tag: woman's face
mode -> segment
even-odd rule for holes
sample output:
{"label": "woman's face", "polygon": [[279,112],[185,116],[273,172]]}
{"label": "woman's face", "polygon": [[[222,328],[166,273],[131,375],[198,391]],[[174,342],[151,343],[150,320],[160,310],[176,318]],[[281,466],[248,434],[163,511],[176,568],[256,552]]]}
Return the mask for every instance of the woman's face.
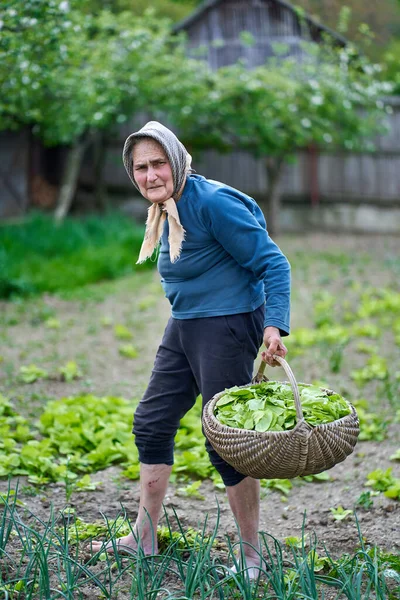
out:
{"label": "woman's face", "polygon": [[150,139],[143,139],[134,145],[133,150],[133,174],[141,194],[152,203],[162,203],[173,196],[174,186],[172,171],[167,157],[161,145],[154,140]]}

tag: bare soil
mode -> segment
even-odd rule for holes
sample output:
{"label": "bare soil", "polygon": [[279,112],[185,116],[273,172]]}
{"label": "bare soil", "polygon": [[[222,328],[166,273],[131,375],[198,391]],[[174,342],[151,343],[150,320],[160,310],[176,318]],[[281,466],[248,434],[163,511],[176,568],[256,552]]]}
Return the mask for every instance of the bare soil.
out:
{"label": "bare soil", "polygon": [[[157,273],[145,273],[140,275],[88,288],[79,299],[66,300],[51,296],[28,302],[0,304],[3,325],[1,332],[1,392],[12,400],[22,414],[36,416],[38,407],[49,399],[90,392],[97,395],[119,395],[129,398],[140,397],[148,380],[154,356],[169,314],[169,305],[162,295]],[[354,551],[359,542],[354,516],[344,521],[334,521],[330,507],[353,508],[361,493],[366,491],[365,482],[367,474],[375,469],[392,467],[394,476],[400,477],[398,464],[388,460],[400,445],[399,424],[392,423],[387,439],[381,442],[360,442],[349,458],[329,471],[332,481],[319,483],[296,482],[286,499],[279,491],[264,490],[261,505],[261,529],[281,540],[288,536],[300,536],[304,517],[308,533],[316,532],[319,540],[336,556]],[[296,269],[297,258],[308,251],[314,254],[332,252],[365,257],[365,268],[356,272],[349,267],[343,270],[343,277],[334,284],[338,295],[357,278],[361,283],[377,286],[387,285],[393,280],[394,271],[383,267],[398,255],[400,240],[396,238],[315,235],[311,236],[282,237],[278,242],[293,264],[293,327],[310,325],[312,303],[315,291],[322,289],[327,275],[326,266],[308,268],[306,264]],[[114,519],[123,505],[131,519],[135,519],[139,498],[139,484],[122,478],[117,466],[93,475],[92,480],[102,482],[101,488],[92,492],[74,493],[71,502],[80,518],[88,522],[102,519],[100,512]],[[225,533],[235,536],[236,528],[223,491],[215,489],[210,481],[204,481],[199,490],[205,500],[177,495],[178,484],[171,484],[164,504],[170,516],[174,507],[183,526],[199,527],[208,514],[212,525],[219,509],[221,538]],[[380,494],[369,509],[358,507],[357,514],[364,540],[389,552],[398,553],[400,548],[400,503]],[[325,357],[312,352],[295,358],[291,364],[300,381],[323,379],[334,389],[340,389],[345,381],[348,390],[356,390],[349,377],[351,370],[362,365],[362,358],[352,354],[350,345],[340,374],[327,373]],[[21,477],[20,496],[28,510],[46,521],[51,506],[61,510],[66,504],[65,493],[62,484],[51,484],[35,494]],[[17,375],[20,366],[33,363],[55,373],[58,366],[72,359],[83,369],[83,378],[68,383],[55,379],[38,381],[30,385],[19,383]],[[133,331],[133,342],[139,353],[139,359],[129,360],[119,355],[118,348],[122,342],[115,339],[113,326],[119,322]],[[382,344],[381,351],[398,368],[399,348],[378,339],[370,344]],[[48,315],[57,318],[60,324],[59,330],[43,326]],[[372,384],[364,393],[378,404],[376,387]],[[0,490],[7,489],[7,481],[1,481]],[[389,409],[382,398],[382,409]],[[277,373],[278,378],[283,379],[285,374]],[[332,270],[340,268],[333,263]]]}

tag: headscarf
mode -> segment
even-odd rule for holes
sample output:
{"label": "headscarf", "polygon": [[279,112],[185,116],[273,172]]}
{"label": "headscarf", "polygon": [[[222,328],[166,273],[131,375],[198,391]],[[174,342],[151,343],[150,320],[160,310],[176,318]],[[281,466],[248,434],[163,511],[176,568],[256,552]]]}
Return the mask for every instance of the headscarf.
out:
{"label": "headscarf", "polygon": [[163,230],[165,219],[168,218],[169,232],[170,259],[173,264],[180,256],[182,244],[185,238],[185,231],[181,224],[175,200],[185,181],[191,165],[191,157],[184,146],[178,139],[172,131],[157,121],[149,121],[140,130],[130,135],[125,142],[123,152],[123,162],[126,170],[134,186],[140,191],[134,177],[132,152],[136,141],[145,138],[151,138],[161,145],[168,159],[172,172],[174,186],[173,195],[162,204],[162,211],[156,203],[152,203],[148,210],[148,216],[146,222],[146,229],[144,238],[137,263],[141,263],[151,257],[160,240]]}

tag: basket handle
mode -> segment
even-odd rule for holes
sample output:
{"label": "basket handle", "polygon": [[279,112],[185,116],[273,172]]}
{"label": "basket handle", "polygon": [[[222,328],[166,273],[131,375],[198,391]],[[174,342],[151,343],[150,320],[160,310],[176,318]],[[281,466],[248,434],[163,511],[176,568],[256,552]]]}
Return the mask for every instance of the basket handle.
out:
{"label": "basket handle", "polygon": [[[273,357],[282,367],[287,375],[291,385],[294,396],[294,403],[295,405],[297,422],[303,420],[303,414],[300,400],[300,396],[298,386],[296,380],[292,371],[287,361],[278,355],[274,354]],[[262,361],[254,379],[257,383],[258,382],[262,381],[265,368],[266,368],[266,362]]]}

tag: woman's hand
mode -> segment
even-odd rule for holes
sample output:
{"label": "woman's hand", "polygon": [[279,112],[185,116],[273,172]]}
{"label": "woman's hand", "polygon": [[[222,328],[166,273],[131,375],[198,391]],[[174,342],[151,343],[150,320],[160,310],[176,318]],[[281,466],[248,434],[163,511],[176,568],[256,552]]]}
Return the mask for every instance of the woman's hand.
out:
{"label": "woman's hand", "polygon": [[287,355],[287,349],[283,343],[281,337],[278,327],[269,326],[264,329],[263,341],[267,349],[267,350],[262,352],[261,356],[264,361],[271,366],[279,366],[279,363],[272,358],[275,353],[283,358]]}

